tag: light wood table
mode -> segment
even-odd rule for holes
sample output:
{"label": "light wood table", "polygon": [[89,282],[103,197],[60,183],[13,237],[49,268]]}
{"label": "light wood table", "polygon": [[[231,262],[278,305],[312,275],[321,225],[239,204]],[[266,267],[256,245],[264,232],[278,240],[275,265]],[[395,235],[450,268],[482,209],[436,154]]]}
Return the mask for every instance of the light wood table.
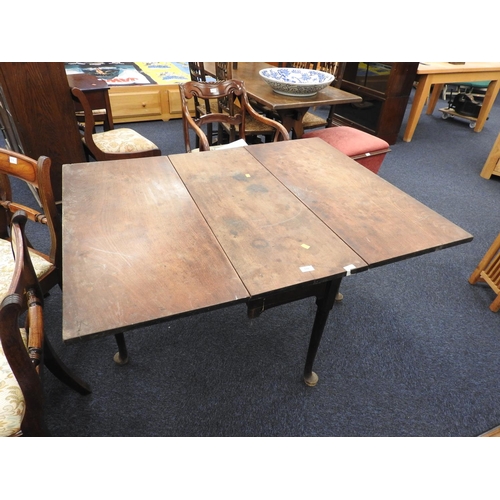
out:
{"label": "light wood table", "polygon": [[[301,138],[304,132],[302,121],[304,116],[310,108],[362,102],[362,97],[342,90],[332,86],[327,87],[313,96],[307,97],[296,97],[279,94],[268,85],[259,74],[260,69],[273,68],[270,64],[262,62],[237,62],[237,68],[232,68],[232,77],[244,82],[245,88],[249,97],[267,110],[276,113],[287,130],[292,131],[294,138]],[[204,66],[207,73],[213,76],[215,75],[215,64],[207,61]]]}
{"label": "light wood table", "polygon": [[304,370],[304,379],[308,385],[315,385],[318,376],[311,370],[323,331],[342,279],[352,273],[469,241],[472,236],[319,139],[315,138],[255,145],[242,148],[140,159],[65,165],[63,169],[63,273],[64,289],[63,312],[63,340],[72,342],[130,330],[138,327],[245,301],[251,318],[270,308],[307,297],[316,297],[317,309]]}
{"label": "light wood table", "polygon": [[[500,62],[452,64],[445,62],[433,62],[429,63],[420,63],[417,72],[419,78],[403,139],[406,143],[411,141],[418,122],[426,101],[429,99],[426,115],[432,114],[443,88],[444,84],[474,81],[490,81],[481,109],[474,128],[474,132],[480,132],[483,128],[486,120],[500,88]],[[434,86],[432,93],[429,98],[431,86]]]}

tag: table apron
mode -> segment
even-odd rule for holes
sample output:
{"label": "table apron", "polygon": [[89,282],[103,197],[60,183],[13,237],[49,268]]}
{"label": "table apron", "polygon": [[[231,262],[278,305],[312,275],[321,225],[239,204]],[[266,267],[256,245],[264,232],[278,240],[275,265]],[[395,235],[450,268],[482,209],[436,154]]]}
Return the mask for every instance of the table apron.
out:
{"label": "table apron", "polygon": [[272,292],[249,298],[247,301],[248,318],[256,318],[266,310],[292,302],[315,296],[317,301],[324,299],[327,295],[332,282],[338,282],[339,286],[343,277],[338,277],[317,283],[312,283],[298,286],[284,290]]}
{"label": "table apron", "polygon": [[484,70],[486,71],[462,72],[445,73],[435,74],[423,74],[419,76],[424,79],[428,79],[432,83],[440,83],[444,84],[449,83],[458,83],[472,81],[481,81],[485,80],[495,81],[499,79],[500,75],[500,71]]}

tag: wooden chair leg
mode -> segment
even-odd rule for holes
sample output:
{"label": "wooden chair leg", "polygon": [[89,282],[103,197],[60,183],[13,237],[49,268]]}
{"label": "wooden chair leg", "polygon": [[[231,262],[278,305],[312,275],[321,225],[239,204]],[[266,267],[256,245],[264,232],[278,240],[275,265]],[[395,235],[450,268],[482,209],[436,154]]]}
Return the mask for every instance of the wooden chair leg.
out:
{"label": "wooden chair leg", "polygon": [[92,392],[90,386],[85,382],[71,372],[67,366],[62,361],[53,349],[48,339],[45,336],[44,343],[44,364],[52,374],[69,387],[83,395],[89,394]]}
{"label": "wooden chair leg", "polygon": [[118,348],[118,352],[114,356],[114,360],[117,364],[122,365],[127,364],[129,360],[128,357],[128,353],[125,341],[124,334],[122,333],[115,334],[115,339],[117,343]]}
{"label": "wooden chair leg", "polygon": [[494,301],[490,305],[490,310],[497,313],[500,309],[500,234],[499,234],[469,278],[469,283],[474,284],[478,282],[487,283],[497,295]]}
{"label": "wooden chair leg", "polygon": [[478,265],[469,278],[469,283],[474,284],[480,280],[480,275],[482,271],[486,269],[486,268],[500,248],[500,233],[494,241],[483,257]]}
{"label": "wooden chair leg", "polygon": [[496,299],[491,303],[489,307],[492,312],[498,312],[500,309],[500,295],[498,295]]}

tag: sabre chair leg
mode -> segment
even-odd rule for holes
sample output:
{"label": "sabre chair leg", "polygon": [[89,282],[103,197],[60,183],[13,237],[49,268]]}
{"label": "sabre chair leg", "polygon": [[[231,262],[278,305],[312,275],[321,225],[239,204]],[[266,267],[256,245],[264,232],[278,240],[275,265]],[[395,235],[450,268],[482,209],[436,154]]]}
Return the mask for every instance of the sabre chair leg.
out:
{"label": "sabre chair leg", "polygon": [[304,371],[304,380],[307,386],[315,386],[319,379],[316,373],[312,370],[314,361],[329,314],[335,302],[341,282],[341,278],[328,282],[324,295],[316,299],[317,310],[309,344]]}
{"label": "sabre chair leg", "polygon": [[90,386],[85,382],[71,372],[67,366],[62,361],[53,349],[47,337],[44,340],[44,364],[52,374],[69,387],[83,395],[89,394],[92,392]]}
{"label": "sabre chair leg", "polygon": [[500,309],[500,295],[498,295],[496,299],[491,303],[489,307],[492,312],[498,312]]}
{"label": "sabre chair leg", "polygon": [[122,333],[115,334],[115,339],[117,343],[118,348],[118,352],[114,356],[114,360],[117,364],[122,365],[127,364],[129,360],[128,357],[128,353],[125,341],[124,334]]}

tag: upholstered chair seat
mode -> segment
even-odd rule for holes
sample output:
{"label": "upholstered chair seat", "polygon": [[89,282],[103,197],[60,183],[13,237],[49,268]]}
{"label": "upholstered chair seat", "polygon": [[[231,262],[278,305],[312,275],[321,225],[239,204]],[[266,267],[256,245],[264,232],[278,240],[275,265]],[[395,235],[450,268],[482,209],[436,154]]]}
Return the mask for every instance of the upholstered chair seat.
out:
{"label": "upholstered chair seat", "polygon": [[[120,128],[93,134],[92,137],[97,147],[102,151],[106,153],[137,153],[156,150],[158,149],[154,143],[133,130],[128,128]],[[82,142],[86,142],[84,138]]]}
{"label": "upholstered chair seat", "polygon": [[[85,81],[76,82],[72,83],[83,87],[71,86],[71,94],[74,100],[76,117],[87,158],[92,157],[98,161],[102,161],[157,156],[161,156],[161,150],[151,141],[130,128],[119,128],[115,129],[113,121],[107,86],[105,84],[105,92],[98,94],[102,97],[96,100],[97,93],[90,92],[86,94],[85,90],[94,85],[103,88],[102,81],[94,77],[89,80],[90,75],[86,75]],[[96,132],[96,123],[103,126],[103,132]]]}
{"label": "upholstered chair seat", "polygon": [[[1,342],[0,344],[0,437],[13,437],[21,435],[21,424],[24,417],[26,407],[24,397],[20,387],[11,369],[6,357]],[[25,329],[21,329],[21,335],[26,347],[27,345],[27,337]]]}
{"label": "upholstered chair seat", "polygon": [[[13,274],[15,265],[15,261],[14,261],[10,242],[7,240],[0,239],[0,303],[5,296]],[[30,250],[30,255],[37,277],[39,280],[51,270],[55,267],[52,264],[40,255]]]}

